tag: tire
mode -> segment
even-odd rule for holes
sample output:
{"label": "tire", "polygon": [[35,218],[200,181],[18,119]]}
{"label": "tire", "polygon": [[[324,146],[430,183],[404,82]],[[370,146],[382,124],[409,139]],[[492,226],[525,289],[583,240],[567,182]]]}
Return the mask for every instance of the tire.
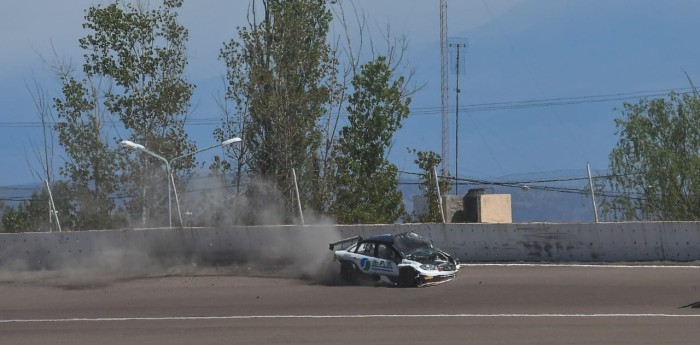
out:
{"label": "tire", "polygon": [[343,280],[347,282],[353,282],[353,283],[357,281],[358,274],[357,269],[354,263],[345,261],[341,263],[340,275]]}
{"label": "tire", "polygon": [[414,287],[418,285],[417,272],[412,268],[406,267],[400,269],[398,280],[398,287]]}

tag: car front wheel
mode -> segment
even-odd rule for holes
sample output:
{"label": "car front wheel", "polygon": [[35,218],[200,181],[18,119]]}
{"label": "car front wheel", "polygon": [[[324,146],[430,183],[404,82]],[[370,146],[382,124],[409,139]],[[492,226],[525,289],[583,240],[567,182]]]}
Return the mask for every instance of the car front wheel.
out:
{"label": "car front wheel", "polygon": [[399,287],[413,287],[417,286],[417,273],[414,269],[407,267],[400,269],[398,283]]}

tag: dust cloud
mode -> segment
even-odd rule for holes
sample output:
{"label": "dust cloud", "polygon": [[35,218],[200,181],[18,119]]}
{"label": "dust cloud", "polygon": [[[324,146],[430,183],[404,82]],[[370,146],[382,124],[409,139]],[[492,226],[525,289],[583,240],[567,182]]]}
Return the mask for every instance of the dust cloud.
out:
{"label": "dust cloud", "polygon": [[[333,254],[328,248],[328,244],[341,238],[333,220],[328,217],[304,210],[304,225],[300,225],[302,218],[285,219],[285,194],[279,191],[272,182],[257,178],[247,181],[240,190],[245,189],[248,193],[237,193],[239,187],[224,183],[219,177],[195,179],[188,185],[188,189],[200,192],[188,196],[184,203],[193,223],[211,226],[248,226],[247,235],[254,239],[255,245],[240,249],[244,252],[245,259],[224,267],[218,267],[222,271],[231,270],[236,274],[259,275],[307,279],[321,282],[332,280],[338,273],[337,263],[333,263]],[[292,222],[297,226],[283,226],[270,231],[256,226],[278,226]]]}
{"label": "dust cloud", "polygon": [[[124,279],[163,276],[193,273],[196,267],[156,257],[148,249],[147,243],[123,244],[118,246],[100,239],[86,243],[80,251],[41,248],[40,253],[26,254],[30,251],[19,253],[15,250],[11,250],[0,256],[0,283],[17,282],[37,283],[62,286],[77,286],[102,285]],[[51,233],[46,236],[55,236],[55,233]],[[94,232],[98,235],[105,232]]]}
{"label": "dust cloud", "polygon": [[[28,234],[0,234],[0,277],[0,283],[27,282],[61,286],[81,286],[104,285],[118,280],[170,276],[229,275],[302,279],[312,284],[335,284],[339,275],[339,266],[333,259],[333,252],[328,249],[328,244],[339,239],[340,235],[331,219],[309,213],[304,214],[305,225],[283,225],[281,194],[260,181],[258,199],[252,200],[244,197],[232,198],[225,188],[204,188],[208,193],[199,193],[195,199],[189,196],[182,198],[184,228],[164,229],[122,230],[31,234],[46,239],[39,242],[9,240]],[[191,227],[204,219],[206,227]],[[72,245],[62,238],[71,236]]]}

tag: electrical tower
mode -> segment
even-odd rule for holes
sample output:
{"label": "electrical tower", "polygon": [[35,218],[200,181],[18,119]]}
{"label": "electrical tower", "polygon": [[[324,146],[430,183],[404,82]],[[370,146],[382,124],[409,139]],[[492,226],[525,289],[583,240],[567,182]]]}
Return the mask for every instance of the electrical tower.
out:
{"label": "electrical tower", "polygon": [[448,72],[447,31],[447,0],[440,0],[440,43],[441,65],[441,101],[442,123],[442,175],[447,176],[449,172],[449,166],[448,162],[449,150],[448,101]]}

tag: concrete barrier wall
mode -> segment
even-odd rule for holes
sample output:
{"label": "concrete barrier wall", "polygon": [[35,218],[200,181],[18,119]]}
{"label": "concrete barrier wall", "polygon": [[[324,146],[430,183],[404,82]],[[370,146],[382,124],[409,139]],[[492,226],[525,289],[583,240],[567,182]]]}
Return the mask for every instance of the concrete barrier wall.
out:
{"label": "concrete barrier wall", "polygon": [[570,224],[548,223],[496,224],[430,224],[398,225],[390,228],[383,226],[363,226],[339,227],[343,237],[353,235],[368,236],[385,232],[398,232],[412,230],[432,240],[435,246],[450,252],[464,262],[475,261],[570,261],[593,262],[636,261],[687,261],[700,260],[700,222],[632,222],[628,223],[586,223]]}
{"label": "concrete barrier wall", "polygon": [[414,231],[429,239],[438,247],[458,257],[462,262],[543,261],[611,262],[620,261],[687,261],[700,260],[700,222],[638,222],[634,223],[563,224],[543,223],[504,224],[416,224],[394,225],[312,226],[268,226],[254,227],[127,230],[45,233],[0,234],[0,267],[7,269],[31,270],[50,269],[71,265],[94,264],[108,267],[128,265],[137,267],[147,261],[164,266],[194,264],[223,265],[234,262],[254,261],[265,263],[274,263],[305,260],[330,254],[328,243],[335,240],[359,235],[365,237],[386,233]]}

